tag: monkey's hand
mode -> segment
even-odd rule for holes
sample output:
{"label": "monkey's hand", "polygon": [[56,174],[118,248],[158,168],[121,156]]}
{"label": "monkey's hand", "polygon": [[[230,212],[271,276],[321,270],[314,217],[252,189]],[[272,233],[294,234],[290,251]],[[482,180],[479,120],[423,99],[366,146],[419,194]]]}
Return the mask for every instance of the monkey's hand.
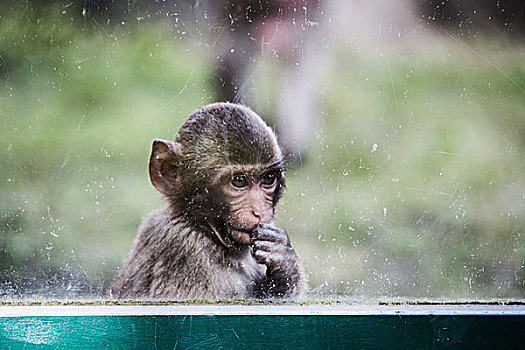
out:
{"label": "monkey's hand", "polygon": [[300,263],[296,254],[285,231],[268,224],[260,224],[252,233],[252,250],[254,258],[258,263],[266,265],[266,280],[261,283],[259,292],[261,296],[288,297],[299,294],[302,288],[303,282],[303,278]]}

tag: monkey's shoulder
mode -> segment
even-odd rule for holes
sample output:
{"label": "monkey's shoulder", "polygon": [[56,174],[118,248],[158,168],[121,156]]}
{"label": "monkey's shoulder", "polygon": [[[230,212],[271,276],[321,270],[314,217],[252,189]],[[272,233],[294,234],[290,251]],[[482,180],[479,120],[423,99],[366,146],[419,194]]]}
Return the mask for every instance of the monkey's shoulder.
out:
{"label": "monkey's shoulder", "polygon": [[157,245],[162,243],[166,244],[180,241],[182,242],[188,237],[180,237],[187,231],[191,231],[192,229],[185,218],[173,214],[168,206],[151,212],[144,217],[140,226],[137,238],[139,240],[147,240],[147,244],[153,243]]}
{"label": "monkey's shoulder", "polygon": [[143,219],[140,227],[138,232],[157,232],[162,231],[162,229],[170,226],[170,212],[168,207],[164,207],[166,208],[161,208],[153,211],[147,214]]}

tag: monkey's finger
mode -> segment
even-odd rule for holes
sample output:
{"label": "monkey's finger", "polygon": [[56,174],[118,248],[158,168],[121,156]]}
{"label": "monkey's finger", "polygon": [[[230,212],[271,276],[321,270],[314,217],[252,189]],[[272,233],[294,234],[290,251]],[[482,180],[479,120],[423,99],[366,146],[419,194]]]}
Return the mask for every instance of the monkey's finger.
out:
{"label": "monkey's finger", "polygon": [[259,250],[270,252],[271,251],[275,251],[277,247],[278,248],[276,243],[262,240],[253,240],[252,242],[254,251]]}
{"label": "monkey's finger", "polygon": [[254,239],[257,240],[263,240],[281,243],[282,244],[287,244],[289,243],[289,239],[285,231],[278,229],[268,229],[261,227],[259,227],[254,230]]}
{"label": "monkey's finger", "polygon": [[274,232],[278,234],[285,234],[284,230],[281,229],[274,226],[270,224],[269,224],[262,223],[258,225],[258,229],[259,228],[266,230],[269,230]]}
{"label": "monkey's finger", "polygon": [[267,265],[271,265],[274,264],[273,254],[272,253],[259,250],[257,251],[255,251],[253,255],[254,255],[255,260],[259,263]]}

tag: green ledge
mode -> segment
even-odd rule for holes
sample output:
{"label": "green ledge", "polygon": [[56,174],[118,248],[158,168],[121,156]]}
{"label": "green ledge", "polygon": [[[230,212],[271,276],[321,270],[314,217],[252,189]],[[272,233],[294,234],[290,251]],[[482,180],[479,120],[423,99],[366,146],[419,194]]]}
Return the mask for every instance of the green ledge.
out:
{"label": "green ledge", "polygon": [[26,301],[3,301],[0,305],[0,349],[267,349],[503,349],[523,349],[525,344],[525,303],[521,301],[405,301],[370,302],[360,301],[318,301],[314,302],[254,301],[113,301]]}

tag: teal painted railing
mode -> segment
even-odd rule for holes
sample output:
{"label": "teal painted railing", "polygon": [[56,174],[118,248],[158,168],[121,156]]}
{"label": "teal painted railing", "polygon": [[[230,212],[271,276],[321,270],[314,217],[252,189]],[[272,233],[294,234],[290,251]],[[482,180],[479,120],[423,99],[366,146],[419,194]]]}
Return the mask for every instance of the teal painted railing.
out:
{"label": "teal painted railing", "polygon": [[272,305],[191,305],[107,306],[101,305],[63,306],[0,306],[0,349],[82,349],[86,348],[107,349],[440,349],[525,349],[525,305],[519,303],[514,305],[484,305],[480,304],[442,305],[302,305],[294,304]]}

